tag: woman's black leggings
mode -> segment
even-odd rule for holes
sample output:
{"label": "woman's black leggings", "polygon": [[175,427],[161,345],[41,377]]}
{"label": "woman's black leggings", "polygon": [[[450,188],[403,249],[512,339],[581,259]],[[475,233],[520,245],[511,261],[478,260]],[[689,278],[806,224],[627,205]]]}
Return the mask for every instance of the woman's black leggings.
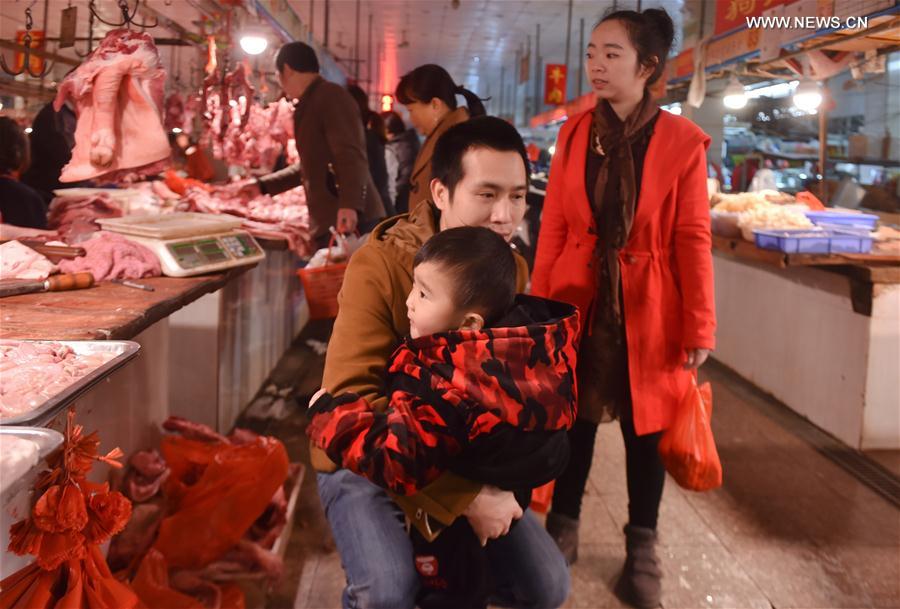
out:
{"label": "woman's black leggings", "polygon": [[[620,422],[626,453],[626,471],[629,502],[629,524],[656,530],[659,507],[665,479],[665,468],[658,454],[658,444],[662,432],[639,436],[635,432],[630,399],[621,413]],[[566,470],[556,481],[551,511],[576,519],[580,516],[582,501],[594,453],[597,424],[578,419],[569,432],[570,448],[570,460]]]}

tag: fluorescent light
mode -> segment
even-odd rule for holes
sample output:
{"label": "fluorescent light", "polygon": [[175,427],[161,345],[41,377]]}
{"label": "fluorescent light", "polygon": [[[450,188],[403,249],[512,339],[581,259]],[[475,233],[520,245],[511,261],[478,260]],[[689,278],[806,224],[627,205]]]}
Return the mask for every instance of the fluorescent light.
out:
{"label": "fluorescent light", "polygon": [[28,127],[24,129],[24,132],[27,134],[31,134],[33,130],[32,127]]}
{"label": "fluorescent light", "polygon": [[730,109],[740,109],[745,107],[747,103],[747,97],[743,86],[738,80],[736,76],[732,75],[731,79],[724,92],[723,102],[726,107]]}
{"label": "fluorescent light", "polygon": [[241,37],[240,41],[240,45],[244,52],[250,55],[258,55],[262,53],[266,50],[268,43],[267,39],[261,35],[253,34],[246,34]]}
{"label": "fluorescent light", "polygon": [[551,145],[548,150],[549,154],[552,156],[554,155],[556,151],[556,147],[555,145]]}
{"label": "fluorescent light", "polygon": [[820,89],[817,83],[810,81],[804,81],[799,85],[794,93],[793,100],[794,106],[800,110],[811,114],[816,112],[822,101],[823,97]]}
{"label": "fluorescent light", "polygon": [[182,133],[182,129],[177,127],[176,127],[171,130],[171,132],[174,134],[178,134]]}
{"label": "fluorescent light", "polygon": [[473,59],[475,64],[480,62],[480,57],[476,56]]}

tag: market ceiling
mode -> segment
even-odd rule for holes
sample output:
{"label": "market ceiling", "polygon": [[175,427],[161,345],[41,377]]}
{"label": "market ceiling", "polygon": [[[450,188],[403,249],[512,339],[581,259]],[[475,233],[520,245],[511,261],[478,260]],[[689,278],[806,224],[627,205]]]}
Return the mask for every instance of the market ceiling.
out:
{"label": "market ceiling", "polygon": [[[315,41],[324,47],[326,4],[329,10],[328,47],[353,78],[355,72],[353,57],[360,57],[359,80],[373,93],[390,92],[401,75],[423,63],[438,63],[448,69],[455,79],[483,95],[498,94],[503,68],[507,84],[513,82],[517,52],[537,51],[537,29],[540,24],[540,55],[544,63],[565,63],[569,1],[565,0],[161,0],[159,0],[142,0],[141,5],[188,31],[199,34],[203,17],[234,4],[250,5],[251,13],[261,14],[260,6],[291,32],[296,25],[311,26]],[[77,37],[88,36],[88,0],[0,0],[0,39],[11,42],[24,26],[24,8],[32,6],[35,30],[45,30],[50,40],[59,36],[61,11],[71,5],[78,7]],[[618,2],[590,0],[573,0],[569,60],[573,77],[578,68],[580,20],[585,20],[585,37],[596,20],[614,5],[623,9],[664,5],[678,22],[681,18],[682,0]],[[170,50],[163,54],[170,67],[175,63],[198,62],[192,57],[201,50]],[[116,0],[93,0],[98,13],[112,21],[120,15]],[[274,49],[281,43],[276,30],[260,19]],[[154,36],[177,36],[177,31],[150,30]],[[79,59],[72,48],[57,51],[60,56]],[[110,28],[95,22],[94,35],[101,35]],[[233,14],[248,17],[248,11],[238,8]],[[83,52],[87,42],[80,41],[75,47]],[[271,61],[271,52],[262,58],[263,62]],[[8,61],[13,53],[4,49]],[[369,36],[370,14],[373,27]],[[135,0],[126,0],[133,7]]]}

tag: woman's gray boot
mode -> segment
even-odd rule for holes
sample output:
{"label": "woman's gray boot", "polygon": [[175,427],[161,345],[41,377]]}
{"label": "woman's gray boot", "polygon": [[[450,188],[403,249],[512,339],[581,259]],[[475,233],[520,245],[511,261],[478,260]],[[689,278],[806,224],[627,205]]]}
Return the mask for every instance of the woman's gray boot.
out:
{"label": "woman's gray boot", "polygon": [[578,541],[579,520],[557,513],[549,512],[546,521],[546,529],[557,545],[567,563],[571,565],[577,561]]}
{"label": "woman's gray boot", "polygon": [[657,541],[656,531],[648,528],[626,525],[624,529],[626,537],[626,547],[627,555],[623,572],[616,590],[621,599],[641,609],[651,609],[659,607],[661,602],[661,586],[662,572],[655,548]]}

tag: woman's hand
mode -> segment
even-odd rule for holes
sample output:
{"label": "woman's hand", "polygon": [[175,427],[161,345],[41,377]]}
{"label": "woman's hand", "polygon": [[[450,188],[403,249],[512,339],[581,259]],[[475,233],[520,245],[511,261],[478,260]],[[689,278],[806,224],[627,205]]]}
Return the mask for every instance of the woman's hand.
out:
{"label": "woman's hand", "polygon": [[486,545],[488,540],[501,537],[509,532],[512,521],[522,518],[523,512],[512,492],[502,490],[492,486],[484,485],[477,496],[463,513],[467,518],[482,546]]}
{"label": "woman's hand", "polygon": [[686,349],[686,361],[683,367],[688,370],[697,369],[706,361],[711,351],[708,349],[699,348],[695,349]]}

